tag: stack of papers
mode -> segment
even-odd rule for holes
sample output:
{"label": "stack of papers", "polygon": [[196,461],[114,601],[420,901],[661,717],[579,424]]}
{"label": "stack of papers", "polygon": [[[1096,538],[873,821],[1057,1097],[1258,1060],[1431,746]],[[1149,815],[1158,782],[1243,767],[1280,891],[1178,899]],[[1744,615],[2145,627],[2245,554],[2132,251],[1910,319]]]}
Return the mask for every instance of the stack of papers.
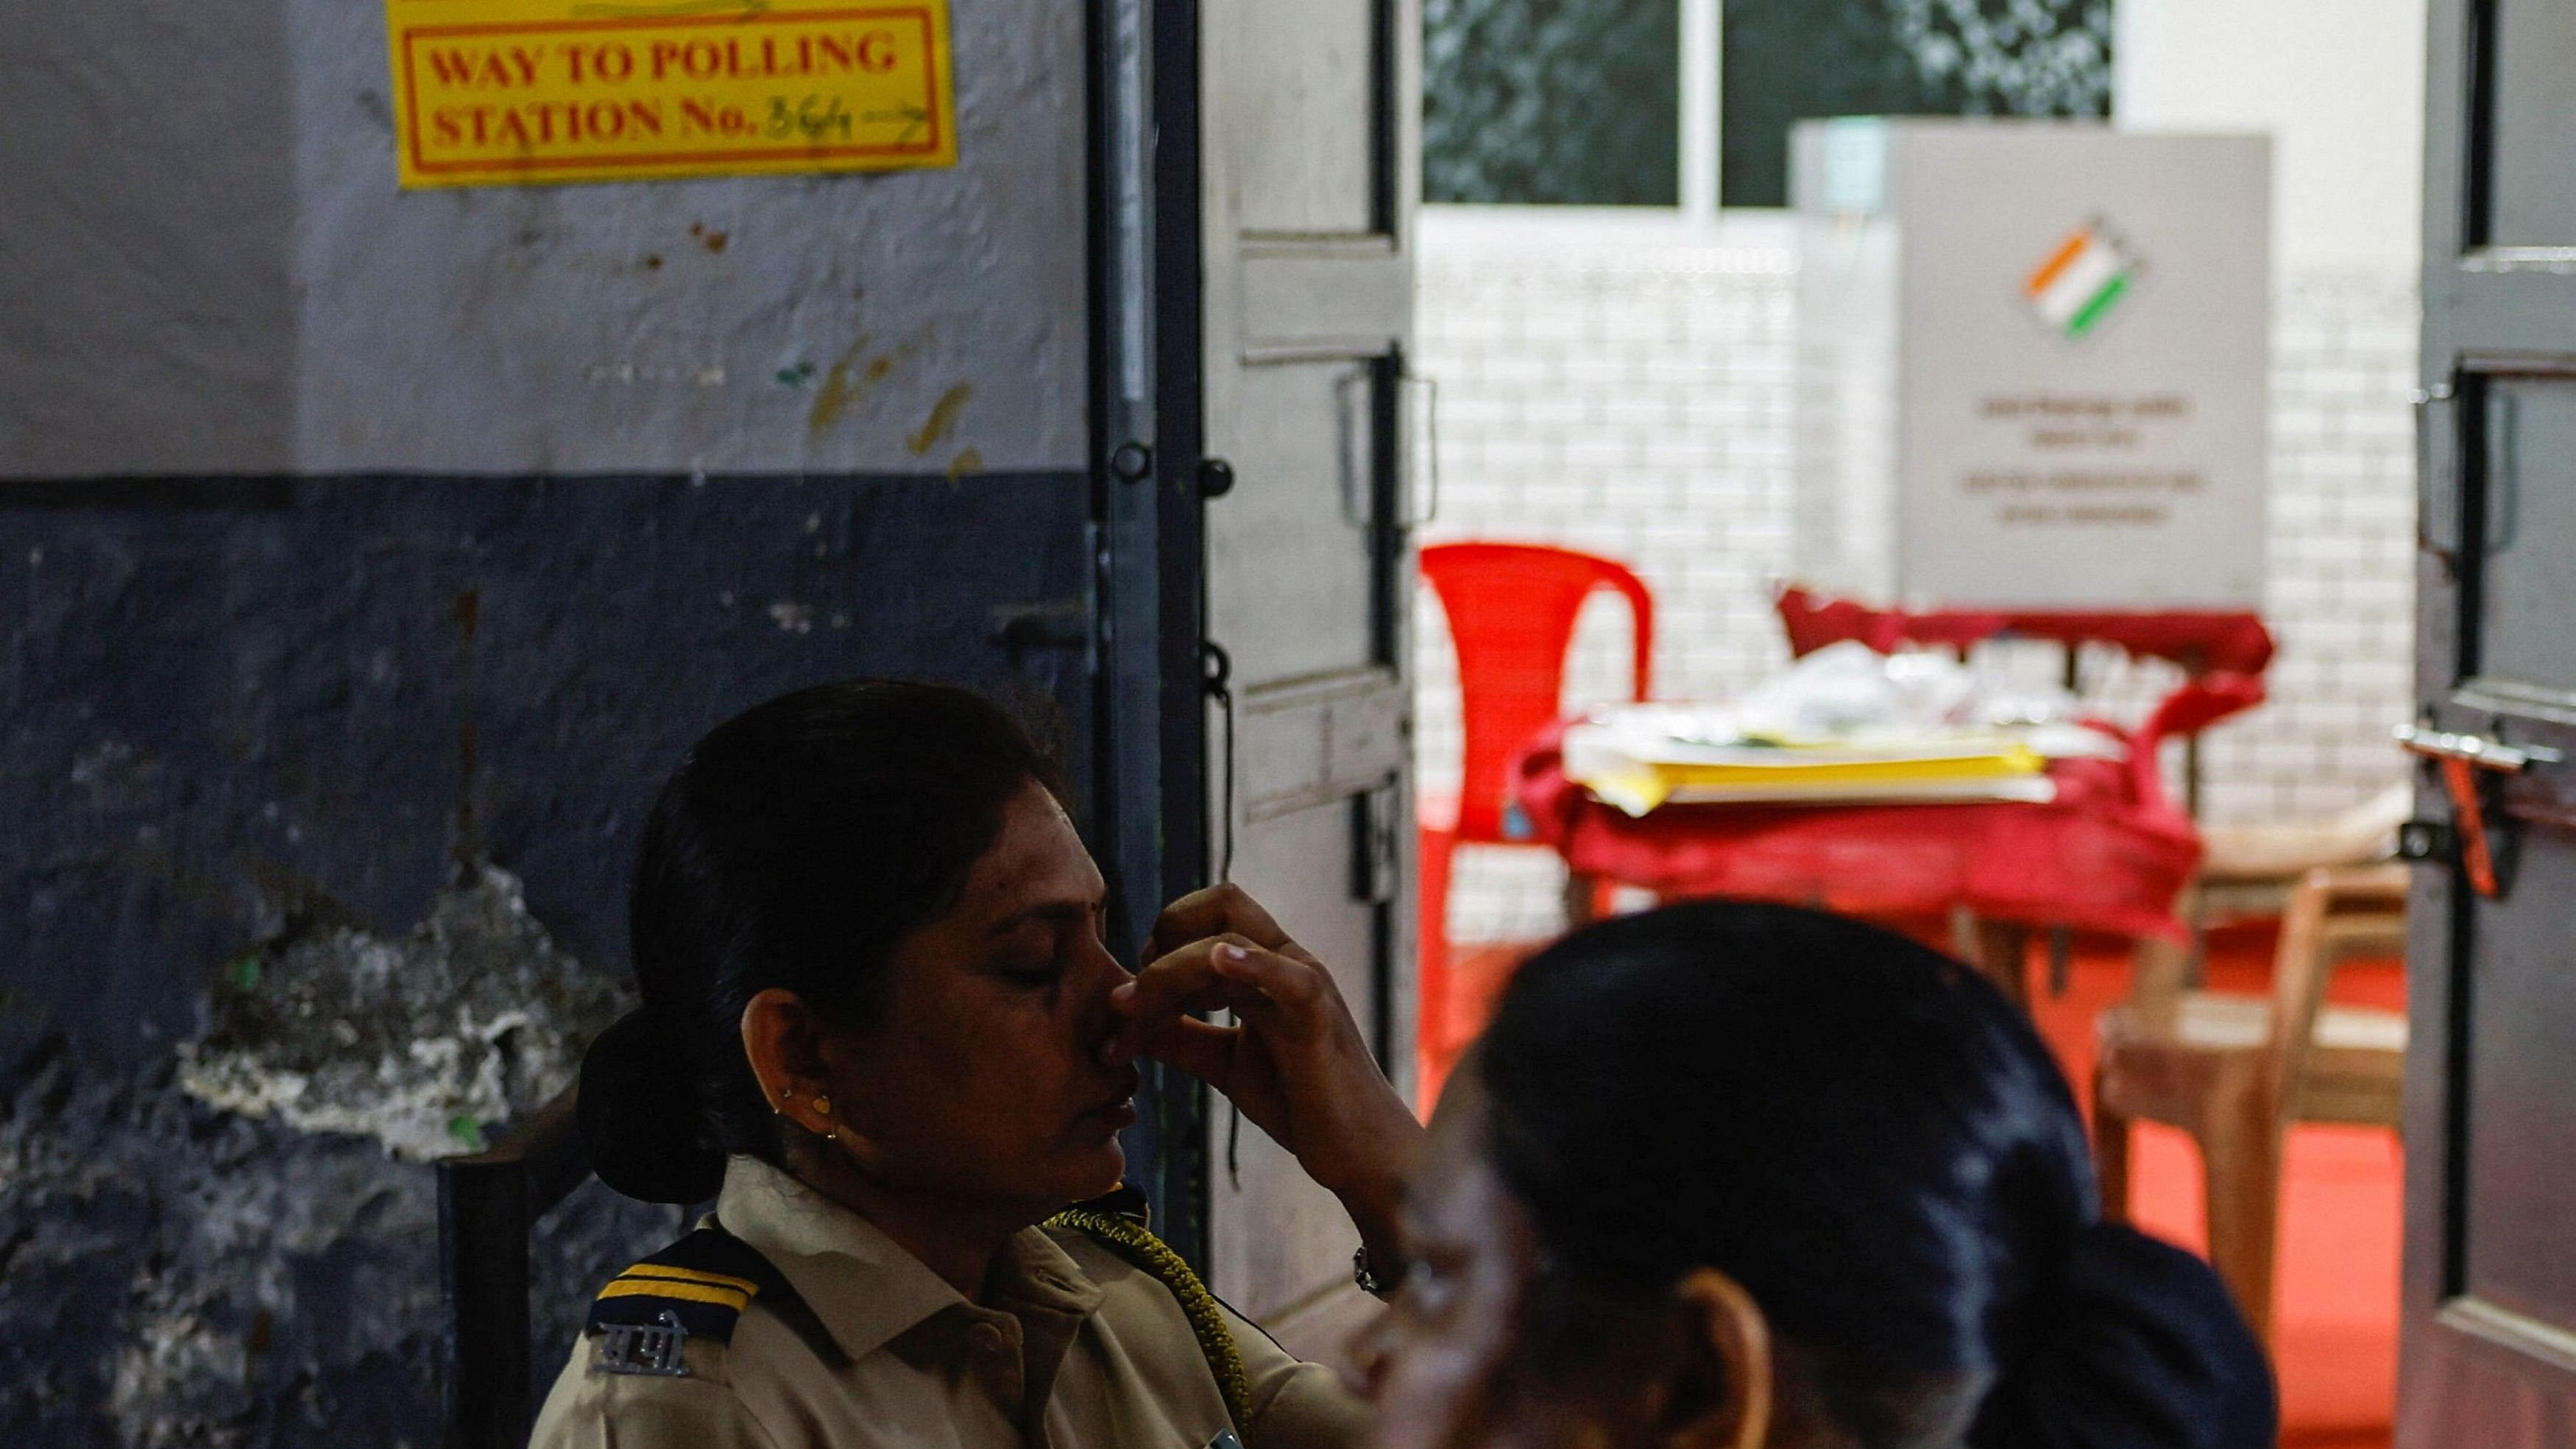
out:
{"label": "stack of papers", "polygon": [[1724,712],[1673,704],[1610,707],[1567,729],[1562,742],[1566,776],[1633,817],[1667,803],[1944,803],[1966,801],[2049,802],[2056,792],[2045,771],[2049,758],[2124,756],[2121,741],[2068,722],[2007,729],[1987,727],[1862,729],[1804,738],[1740,732]]}

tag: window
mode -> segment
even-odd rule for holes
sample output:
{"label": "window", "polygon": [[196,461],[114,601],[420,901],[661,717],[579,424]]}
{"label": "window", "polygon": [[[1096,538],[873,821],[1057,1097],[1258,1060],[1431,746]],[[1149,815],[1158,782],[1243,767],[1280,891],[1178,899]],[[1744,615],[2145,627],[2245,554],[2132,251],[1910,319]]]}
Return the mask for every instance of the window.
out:
{"label": "window", "polygon": [[1427,0],[1424,9],[1424,191],[1432,201],[1672,206],[1679,202],[1680,33],[1677,0]]}
{"label": "window", "polygon": [[[1437,202],[1674,206],[1693,193],[1712,191],[1727,206],[1784,206],[1788,131],[1798,118],[1861,114],[2104,116],[2110,102],[2111,0],[1425,0],[1424,179],[1426,199]],[[1722,37],[1713,45],[1690,44],[1693,12]],[[1717,186],[1693,186],[1693,166],[1711,165]],[[1689,135],[1691,114],[1707,116],[1714,136]],[[1688,98],[1711,91],[1719,103],[1694,107]]]}

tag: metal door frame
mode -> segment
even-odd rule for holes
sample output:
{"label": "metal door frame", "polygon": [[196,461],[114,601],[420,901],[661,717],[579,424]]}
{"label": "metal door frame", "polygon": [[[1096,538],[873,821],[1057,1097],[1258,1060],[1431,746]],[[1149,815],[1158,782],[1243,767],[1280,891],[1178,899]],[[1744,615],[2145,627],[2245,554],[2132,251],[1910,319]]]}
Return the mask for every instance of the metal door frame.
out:
{"label": "metal door frame", "polygon": [[[1203,671],[1204,549],[1199,15],[1196,0],[1091,0],[1087,7],[1091,446],[1095,531],[1096,778],[1092,782],[1097,853],[1111,884],[1113,946],[1123,950],[1138,943],[1162,904],[1208,881]],[[1140,1104],[1144,1120],[1128,1136],[1130,1180],[1147,1191],[1158,1233],[1192,1263],[1205,1264],[1207,1211],[1206,1089],[1180,1073],[1155,1068]]]}

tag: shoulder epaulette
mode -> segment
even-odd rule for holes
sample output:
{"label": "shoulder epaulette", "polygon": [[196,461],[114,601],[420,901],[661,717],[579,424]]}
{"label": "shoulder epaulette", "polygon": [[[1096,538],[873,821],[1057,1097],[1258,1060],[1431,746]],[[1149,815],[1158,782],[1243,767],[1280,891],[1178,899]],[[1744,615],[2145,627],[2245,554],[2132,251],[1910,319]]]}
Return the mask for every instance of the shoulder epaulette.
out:
{"label": "shoulder epaulette", "polygon": [[600,1349],[600,1367],[612,1372],[677,1374],[680,1344],[690,1337],[729,1343],[736,1324],[755,1297],[775,1302],[796,1297],[783,1276],[759,1251],[712,1224],[693,1231],[677,1242],[627,1268],[600,1290],[591,1307],[587,1328],[607,1335]]}
{"label": "shoulder epaulette", "polygon": [[596,1363],[599,1370],[612,1373],[682,1376],[682,1346],[693,1336],[728,1344],[736,1326],[754,1300],[784,1322],[826,1365],[837,1369],[850,1363],[844,1351],[785,1276],[763,1254],[712,1219],[671,1246],[632,1265],[605,1285],[592,1303],[587,1330],[601,1336]]}

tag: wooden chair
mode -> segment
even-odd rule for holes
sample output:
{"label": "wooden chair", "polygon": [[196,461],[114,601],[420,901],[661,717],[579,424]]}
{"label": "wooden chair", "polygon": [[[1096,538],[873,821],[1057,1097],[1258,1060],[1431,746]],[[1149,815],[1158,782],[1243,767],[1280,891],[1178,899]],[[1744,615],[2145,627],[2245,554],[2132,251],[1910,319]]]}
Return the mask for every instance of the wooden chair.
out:
{"label": "wooden chair", "polygon": [[592,1169],[578,1129],[576,1086],[567,1088],[484,1152],[437,1161],[441,1273],[446,1300],[448,1352],[442,1391],[446,1449],[515,1449],[526,1444],[545,1383],[532,1377],[530,1241],[538,1220],[589,1179]]}
{"label": "wooden chair", "polygon": [[2314,868],[2293,888],[2283,919],[2271,997],[2157,989],[2111,1009],[2100,1019],[2093,1115],[2104,1215],[2119,1220],[2128,1214],[2129,1123],[2141,1119],[2178,1127],[2193,1136],[2203,1155],[2210,1258],[2258,1332],[2269,1340],[2282,1141],[2289,1123],[2301,1121],[2397,1126],[2407,1027],[2401,1013],[2326,1005],[2331,972],[2348,956],[2402,953],[2407,866],[2383,865]]}
{"label": "wooden chair", "polygon": [[2210,928],[2233,921],[2280,917],[2293,889],[2310,870],[2323,866],[2360,865],[2392,858],[2399,830],[2413,811],[2412,784],[2402,782],[2336,815],[2321,819],[2203,827],[2204,856],[2182,909],[2198,940]]}

